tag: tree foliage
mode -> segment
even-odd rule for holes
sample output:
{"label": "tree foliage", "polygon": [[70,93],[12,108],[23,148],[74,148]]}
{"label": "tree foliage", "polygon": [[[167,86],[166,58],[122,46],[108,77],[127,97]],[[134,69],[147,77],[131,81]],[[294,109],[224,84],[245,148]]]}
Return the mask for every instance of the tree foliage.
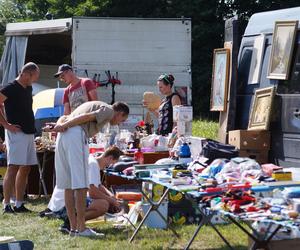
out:
{"label": "tree foliage", "polygon": [[244,25],[251,15],[257,12],[299,6],[300,2],[299,0],[224,0],[127,0],[26,0],[0,0],[0,31],[3,35],[5,24],[9,22],[24,20],[38,20],[45,19],[46,13],[51,13],[54,18],[62,18],[74,16],[94,16],[117,17],[169,18],[175,18],[188,17],[192,18],[192,80],[193,84],[192,89],[194,110],[196,115],[208,113],[209,107],[210,86],[212,66],[212,53],[214,48],[223,47],[224,20],[238,14],[240,21]]}

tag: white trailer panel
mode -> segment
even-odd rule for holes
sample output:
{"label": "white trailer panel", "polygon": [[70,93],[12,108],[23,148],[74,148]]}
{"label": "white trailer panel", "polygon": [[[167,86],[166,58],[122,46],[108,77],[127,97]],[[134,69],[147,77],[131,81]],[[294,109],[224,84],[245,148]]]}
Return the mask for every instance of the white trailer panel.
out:
{"label": "white trailer panel", "polygon": [[[184,86],[188,87],[188,99],[190,103],[191,97],[190,89],[191,83],[191,21],[187,19],[157,19],[87,18],[73,18],[73,52],[72,56],[73,64],[79,75],[84,75],[87,70],[89,77],[101,73],[101,79],[105,79],[104,71],[110,69],[111,73],[118,72],[122,82],[122,86],[116,86],[116,100],[126,101],[130,104],[141,105],[142,96],[144,91],[152,91],[157,93],[156,80],[159,75],[163,73],[172,73],[175,77],[175,86]],[[98,92],[102,100],[109,101],[111,89],[107,88],[100,88]]]}

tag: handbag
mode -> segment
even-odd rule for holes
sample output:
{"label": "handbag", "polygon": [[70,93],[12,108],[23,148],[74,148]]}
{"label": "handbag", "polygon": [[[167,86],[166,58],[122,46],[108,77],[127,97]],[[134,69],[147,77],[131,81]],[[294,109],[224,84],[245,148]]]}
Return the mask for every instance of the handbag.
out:
{"label": "handbag", "polygon": [[205,163],[210,163],[214,160],[220,158],[230,159],[236,157],[238,157],[239,153],[239,151],[232,145],[222,143],[214,140],[208,139],[204,141],[203,140],[202,151],[202,155],[207,158],[210,159]]}

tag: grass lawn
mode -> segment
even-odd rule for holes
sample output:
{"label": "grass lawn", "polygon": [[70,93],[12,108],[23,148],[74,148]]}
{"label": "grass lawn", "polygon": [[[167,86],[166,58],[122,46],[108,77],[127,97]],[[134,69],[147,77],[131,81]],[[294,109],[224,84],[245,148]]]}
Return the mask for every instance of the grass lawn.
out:
{"label": "grass lawn", "polygon": [[193,136],[201,137],[204,138],[217,139],[217,135],[219,124],[216,122],[205,120],[194,120],[192,124],[192,132]]}
{"label": "grass lawn", "polygon": [[[105,233],[106,237],[102,239],[72,238],[62,234],[57,230],[62,221],[53,219],[39,218],[38,213],[46,208],[48,201],[46,198],[30,199],[27,204],[28,208],[35,212],[31,214],[5,214],[0,216],[0,236],[14,236],[17,240],[28,239],[33,240],[36,249],[117,249],[121,250],[130,249],[183,249],[186,244],[191,237],[196,227],[195,225],[182,226],[175,228],[180,235],[180,239],[175,238],[170,230],[161,230],[142,228],[132,243],[127,243],[132,233],[132,229],[115,229],[112,224],[106,223],[98,224],[95,229]],[[205,226],[199,233],[192,245],[191,249],[227,249],[225,245],[212,228]],[[230,242],[235,249],[247,249],[247,237],[233,225],[220,225],[218,228]],[[193,134],[197,136],[211,138],[216,138],[216,133],[218,126],[216,123],[204,121],[193,121]]]}

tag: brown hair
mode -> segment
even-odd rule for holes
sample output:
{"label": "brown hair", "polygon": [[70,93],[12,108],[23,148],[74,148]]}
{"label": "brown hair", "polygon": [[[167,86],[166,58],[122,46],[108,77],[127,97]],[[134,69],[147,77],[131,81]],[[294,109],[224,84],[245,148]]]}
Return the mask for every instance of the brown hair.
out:
{"label": "brown hair", "polygon": [[171,87],[173,86],[175,78],[174,77],[172,74],[166,75],[168,74],[162,74],[164,75],[160,75],[157,80],[157,81],[161,81],[165,84],[163,85],[171,85]]}
{"label": "brown hair", "polygon": [[115,102],[112,106],[114,111],[117,112],[122,112],[126,115],[130,114],[129,113],[129,108],[127,104],[123,102]]}
{"label": "brown hair", "polygon": [[103,152],[103,157],[104,157],[113,156],[111,157],[115,160],[118,160],[121,155],[123,155],[123,153],[117,146],[113,146],[105,150],[104,154]]}

